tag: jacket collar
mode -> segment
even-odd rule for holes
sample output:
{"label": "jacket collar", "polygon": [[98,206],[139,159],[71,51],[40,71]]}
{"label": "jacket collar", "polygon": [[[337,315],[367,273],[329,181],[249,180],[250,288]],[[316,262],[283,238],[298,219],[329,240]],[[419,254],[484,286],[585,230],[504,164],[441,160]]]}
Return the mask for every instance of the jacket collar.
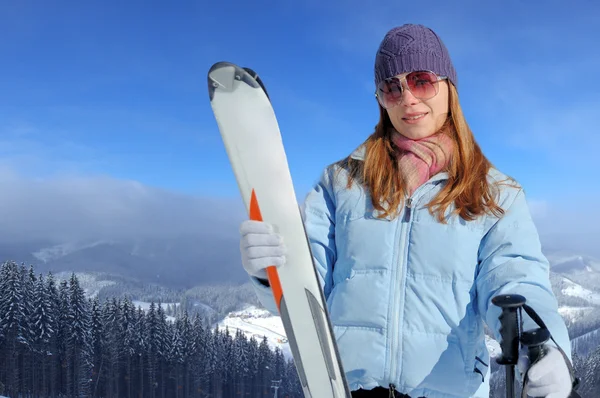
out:
{"label": "jacket collar", "polygon": [[358,160],[363,161],[365,156],[365,150],[366,152],[365,144],[363,143],[351,153],[350,158]]}

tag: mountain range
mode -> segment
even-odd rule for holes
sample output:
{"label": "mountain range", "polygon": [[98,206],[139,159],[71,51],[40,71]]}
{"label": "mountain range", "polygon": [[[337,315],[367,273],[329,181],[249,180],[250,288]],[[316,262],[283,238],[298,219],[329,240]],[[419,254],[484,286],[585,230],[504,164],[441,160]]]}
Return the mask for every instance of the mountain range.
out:
{"label": "mountain range", "polygon": [[[188,240],[168,243],[164,241],[144,241],[132,243],[100,241],[83,244],[69,244],[48,246],[31,249],[22,248],[26,259],[36,264],[36,272],[54,272],[67,271],[61,277],[67,277],[68,272],[77,272],[82,275],[102,269],[103,273],[86,279],[84,285],[89,295],[95,295],[108,288],[114,289],[120,283],[118,279],[109,281],[101,275],[111,274],[129,278],[141,286],[148,282],[178,288],[190,305],[204,314],[210,314],[214,326],[241,330],[249,336],[260,338],[265,335],[272,347],[279,347],[289,357],[289,348],[280,318],[267,313],[252,297],[252,291],[240,264],[237,242],[224,240],[207,248]],[[547,256],[551,263],[551,282],[560,305],[559,309],[569,328],[575,351],[584,355],[600,344],[600,261],[590,256],[562,251],[548,253]],[[489,337],[488,347],[492,356],[499,354],[498,343]],[[230,289],[219,294],[216,286],[224,284]],[[245,289],[235,289],[236,284],[243,285]],[[172,295],[163,301],[174,301]],[[123,289],[134,295],[132,288]],[[143,302],[144,297],[132,297]]]}
{"label": "mountain range", "polygon": [[135,279],[145,283],[154,283],[173,288],[190,288],[197,285],[207,285],[225,283],[242,283],[248,278],[241,265],[238,240],[206,232],[200,235],[186,236],[136,239],[73,241],[57,244],[41,241],[28,241],[0,244],[0,261],[12,260],[34,266],[37,272],[100,272]]}

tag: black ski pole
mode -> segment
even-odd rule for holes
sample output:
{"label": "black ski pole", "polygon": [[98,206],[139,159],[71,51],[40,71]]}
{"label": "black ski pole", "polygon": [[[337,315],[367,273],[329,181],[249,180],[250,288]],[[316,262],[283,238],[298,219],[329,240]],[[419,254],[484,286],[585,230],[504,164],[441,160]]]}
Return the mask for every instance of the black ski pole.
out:
{"label": "black ski pole", "polygon": [[513,294],[511,295],[500,295],[496,296],[492,299],[492,303],[502,309],[502,313],[499,317],[501,324],[500,330],[501,340],[500,344],[502,353],[496,360],[498,364],[506,366],[506,398],[515,398],[515,366],[518,362],[519,348],[519,336],[521,328],[519,322],[519,315],[518,311],[526,301],[524,296]]}

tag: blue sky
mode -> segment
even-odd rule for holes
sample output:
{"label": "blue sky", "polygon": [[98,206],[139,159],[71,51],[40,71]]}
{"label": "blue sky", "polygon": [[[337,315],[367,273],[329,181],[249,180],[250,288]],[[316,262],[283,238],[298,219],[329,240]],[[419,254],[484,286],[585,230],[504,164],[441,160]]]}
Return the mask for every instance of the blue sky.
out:
{"label": "blue sky", "polygon": [[599,67],[600,7],[593,1],[558,2],[554,1],[452,2],[404,2],[318,1],[135,1],[37,2],[29,1],[0,2],[0,172],[31,179],[96,176],[101,175],[191,195],[237,197],[238,191],[207,97],[206,74],[213,62],[228,61],[251,67],[260,73],[272,99],[278,117],[298,195],[302,198],[325,165],[347,155],[371,133],[377,120],[377,108],[373,93],[373,59],[379,42],[388,29],[404,23],[423,23],[437,31],[448,47],[457,70],[462,107],[479,143],[496,166],[523,182],[532,202],[577,204],[576,200],[593,200],[600,195],[597,166],[600,143],[600,90]]}

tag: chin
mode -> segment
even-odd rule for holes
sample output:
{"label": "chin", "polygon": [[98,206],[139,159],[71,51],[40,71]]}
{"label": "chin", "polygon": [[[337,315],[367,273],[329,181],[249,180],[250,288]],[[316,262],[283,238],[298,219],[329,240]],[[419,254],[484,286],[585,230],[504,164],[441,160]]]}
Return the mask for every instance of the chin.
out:
{"label": "chin", "polygon": [[436,132],[430,129],[410,129],[412,130],[402,131],[401,133],[408,138],[416,140],[416,139],[420,139],[428,137],[434,134]]}

